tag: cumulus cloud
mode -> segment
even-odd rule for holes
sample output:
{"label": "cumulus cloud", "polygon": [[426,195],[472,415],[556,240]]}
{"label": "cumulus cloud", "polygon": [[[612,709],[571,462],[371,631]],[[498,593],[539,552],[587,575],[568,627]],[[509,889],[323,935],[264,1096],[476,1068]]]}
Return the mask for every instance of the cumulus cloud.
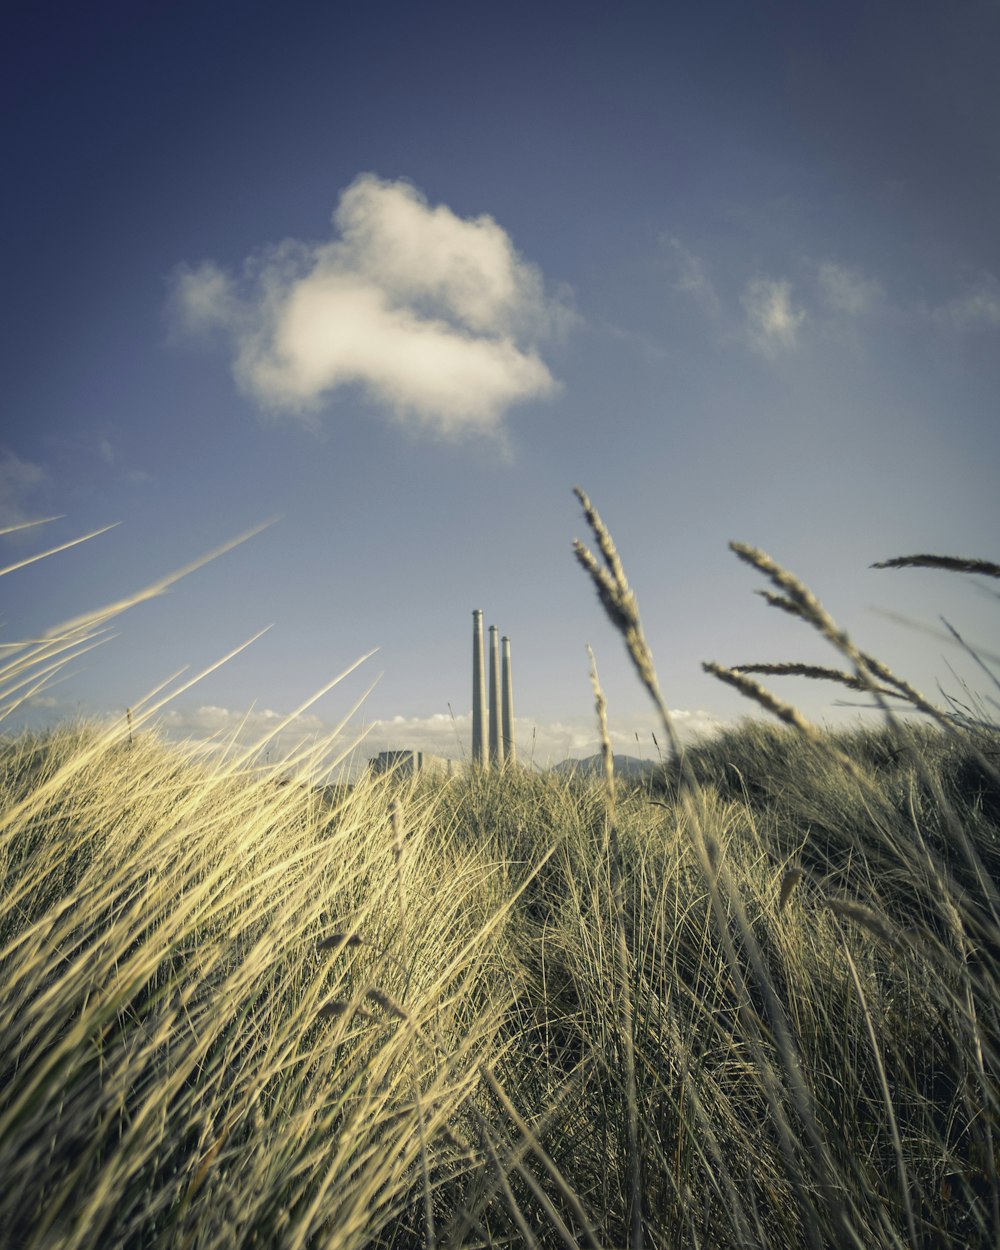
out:
{"label": "cumulus cloud", "polygon": [[816,274],[821,298],[831,312],[850,317],[862,316],[873,309],[883,297],[883,291],[880,283],[856,271],[831,262],[820,264]]}
{"label": "cumulus cloud", "polygon": [[46,471],[39,465],[23,460],[8,450],[0,450],[0,529],[10,529],[27,524],[32,519],[27,509],[31,496],[47,477]]}
{"label": "cumulus cloud", "polygon": [[806,315],[804,310],[793,306],[790,282],[758,277],[748,283],[741,299],[745,314],[745,327],[751,345],[763,354],[772,357],[795,346],[798,331]]}
{"label": "cumulus cloud", "polygon": [[341,387],[357,387],[397,418],[448,435],[496,429],[512,404],[551,397],[558,385],[538,352],[545,337],[565,330],[573,318],[561,302],[547,295],[538,269],[519,256],[506,232],[489,215],[462,219],[445,205],[431,206],[415,186],[362,174],[343,193],[333,217],[333,238],[320,244],[289,239],[250,258],[237,279],[210,261],[196,267],[182,267],[173,275],[170,305],[174,324],[197,336],[221,332],[232,344],[234,376],[240,389],[267,410],[306,415],[319,411]]}

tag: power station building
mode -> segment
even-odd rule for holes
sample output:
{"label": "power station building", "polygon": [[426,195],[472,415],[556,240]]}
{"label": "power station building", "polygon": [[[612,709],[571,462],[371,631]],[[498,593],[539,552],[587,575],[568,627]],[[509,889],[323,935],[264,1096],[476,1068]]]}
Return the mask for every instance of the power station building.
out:
{"label": "power station building", "polygon": [[410,775],[420,772],[449,775],[453,772],[454,761],[429,753],[411,750],[387,750],[379,753],[369,761],[369,771],[376,775],[394,772],[404,775]]}

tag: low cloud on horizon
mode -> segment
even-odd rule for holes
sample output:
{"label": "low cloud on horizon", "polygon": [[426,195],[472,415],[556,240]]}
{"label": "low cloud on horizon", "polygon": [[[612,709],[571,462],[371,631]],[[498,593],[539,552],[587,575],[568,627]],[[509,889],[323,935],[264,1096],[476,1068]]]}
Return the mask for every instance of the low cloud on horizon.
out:
{"label": "low cloud on horizon", "polygon": [[238,278],[211,261],[178,267],[172,276],[169,313],[174,331],[199,337],[222,334],[232,348],[232,370],[239,389],[266,410],[312,418],[344,387],[356,387],[400,422],[451,438],[472,432],[495,433],[512,405],[552,397],[559,385],[538,352],[542,342],[568,328],[574,318],[564,304],[546,293],[540,270],[519,255],[505,230],[489,215],[462,219],[445,204],[432,205],[413,184],[362,174],[343,192],[333,217],[333,238],[322,243],[288,239],[247,259]]}
{"label": "low cloud on horizon", "polygon": [[[357,775],[371,757],[385,750],[416,750],[456,760],[467,759],[471,753],[471,711],[461,714],[435,713],[425,717],[396,717],[371,721],[356,718],[334,735],[335,726],[310,713],[299,716],[262,747],[271,764],[333,734],[324,753],[327,761],[344,754],[350,774]],[[158,716],[155,725],[165,737],[198,746],[232,744],[247,750],[276,732],[285,715],[272,709],[233,709],[212,705],[169,708]],[[576,719],[546,722],[515,718],[515,735],[519,760],[543,769],[568,758],[585,758],[600,751],[596,728],[590,715]],[[652,713],[629,719],[610,718],[609,731],[615,753],[656,760],[658,744],[666,751],[664,738]],[[683,741],[692,742],[723,728],[723,722],[704,711],[673,710],[672,715]]]}

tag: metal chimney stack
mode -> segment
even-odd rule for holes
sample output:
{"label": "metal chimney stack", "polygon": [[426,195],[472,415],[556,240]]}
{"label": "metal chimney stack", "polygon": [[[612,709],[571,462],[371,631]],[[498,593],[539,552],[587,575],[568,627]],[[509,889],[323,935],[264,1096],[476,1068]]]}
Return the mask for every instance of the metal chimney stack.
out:
{"label": "metal chimney stack", "polygon": [[483,721],[485,706],[485,688],[483,642],[482,611],[476,608],[473,613],[474,622],[473,633],[473,716],[472,761],[474,766],[481,767],[485,764]]}
{"label": "metal chimney stack", "polygon": [[514,720],[512,682],[509,638],[505,636],[502,640],[502,746],[505,761],[511,765],[515,764]]}
{"label": "metal chimney stack", "polygon": [[489,715],[489,755],[491,767],[501,768],[504,762],[503,751],[503,743],[501,735],[500,676],[498,644],[498,631],[496,625],[490,625],[490,692]]}

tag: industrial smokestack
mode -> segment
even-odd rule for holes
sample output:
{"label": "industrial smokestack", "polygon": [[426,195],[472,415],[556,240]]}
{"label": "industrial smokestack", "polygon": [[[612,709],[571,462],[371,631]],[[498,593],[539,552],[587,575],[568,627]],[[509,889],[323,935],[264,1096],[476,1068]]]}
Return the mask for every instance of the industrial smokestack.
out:
{"label": "industrial smokestack", "polygon": [[500,678],[498,643],[498,629],[493,624],[490,628],[490,693],[489,716],[489,755],[491,766],[499,768],[504,764],[503,743],[501,735]]}
{"label": "industrial smokestack", "polygon": [[483,642],[482,611],[476,608],[473,613],[474,622],[473,635],[473,719],[472,742],[472,761],[474,766],[481,767],[485,764],[484,743],[484,732],[485,688]]}
{"label": "industrial smokestack", "polygon": [[514,721],[512,682],[509,638],[505,636],[502,640],[502,746],[505,761],[511,765],[515,763]]}

